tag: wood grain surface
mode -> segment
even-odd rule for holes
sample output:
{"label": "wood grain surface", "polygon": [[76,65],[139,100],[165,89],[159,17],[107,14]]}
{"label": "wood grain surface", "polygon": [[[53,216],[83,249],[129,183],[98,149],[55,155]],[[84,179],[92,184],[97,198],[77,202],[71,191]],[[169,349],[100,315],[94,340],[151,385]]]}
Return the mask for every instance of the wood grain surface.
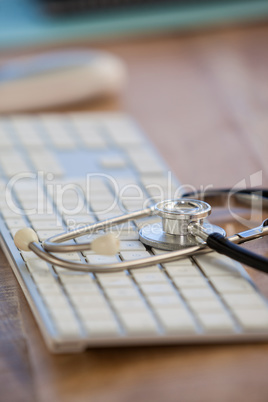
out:
{"label": "wood grain surface", "polygon": [[[229,187],[239,184],[268,186],[267,156],[268,144],[268,24],[257,26],[231,27],[219,30],[195,32],[101,44],[97,47],[116,53],[125,60],[129,73],[128,87],[120,99],[73,105],[60,111],[79,110],[124,110],[135,118],[156,146],[183,183],[193,186]],[[189,346],[120,348],[91,350],[78,355],[52,355],[47,350],[22,292],[2,252],[0,252],[0,401],[104,402],[217,401],[268,402],[268,344],[256,344]],[[248,269],[249,273],[268,298],[268,276]],[[255,250],[267,254],[268,240],[261,240],[249,246]],[[1,54],[1,61],[10,58],[10,54]],[[80,46],[90,46],[82,42]]]}

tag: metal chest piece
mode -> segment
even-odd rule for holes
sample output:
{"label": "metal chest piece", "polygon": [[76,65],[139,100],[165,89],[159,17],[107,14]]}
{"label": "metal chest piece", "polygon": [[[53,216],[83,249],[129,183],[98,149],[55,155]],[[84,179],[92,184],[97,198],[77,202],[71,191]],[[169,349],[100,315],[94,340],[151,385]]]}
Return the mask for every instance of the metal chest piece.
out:
{"label": "metal chest piece", "polygon": [[162,223],[148,224],[141,229],[139,233],[140,240],[145,244],[152,247],[169,251],[181,249],[205,243],[201,238],[194,236],[189,233],[189,224],[193,222],[198,224],[209,234],[213,232],[219,232],[225,236],[225,230],[204,220],[211,214],[211,206],[207,203],[202,201],[184,198],[186,199],[169,200],[160,202],[155,206],[155,214],[162,218]]}

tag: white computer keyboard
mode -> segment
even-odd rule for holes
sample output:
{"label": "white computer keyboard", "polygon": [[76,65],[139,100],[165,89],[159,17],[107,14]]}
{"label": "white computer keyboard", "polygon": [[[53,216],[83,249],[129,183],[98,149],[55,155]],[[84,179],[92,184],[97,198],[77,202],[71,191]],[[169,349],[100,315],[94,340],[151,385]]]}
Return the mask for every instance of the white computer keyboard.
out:
{"label": "white computer keyboard", "polygon": [[[123,213],[140,209],[151,202],[178,196],[181,190],[179,183],[129,117],[118,114],[65,114],[63,115],[15,116],[0,118],[0,170],[1,244],[28,301],[49,349],[54,352],[68,352],[81,351],[88,347],[103,346],[174,343],[194,343],[268,339],[268,311],[266,301],[256,288],[240,264],[214,253],[138,270],[129,270],[120,273],[96,274],[73,272],[46,263],[30,252],[21,252],[14,246],[13,237],[17,230],[25,226],[31,226],[37,231],[40,241],[69,228],[110,218]],[[121,241],[120,254],[112,257],[96,255],[89,252],[64,254],[67,259],[92,263],[107,263],[121,260],[128,261],[164,251],[147,249],[139,240],[138,228],[149,220],[143,219],[113,228]],[[86,239],[79,237],[77,243]]]}

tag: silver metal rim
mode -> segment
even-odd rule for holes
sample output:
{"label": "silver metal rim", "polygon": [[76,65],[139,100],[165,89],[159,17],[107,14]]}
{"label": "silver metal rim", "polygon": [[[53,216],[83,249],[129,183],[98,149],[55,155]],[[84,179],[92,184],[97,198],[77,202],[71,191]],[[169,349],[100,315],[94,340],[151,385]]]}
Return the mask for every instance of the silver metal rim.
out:
{"label": "silver metal rim", "polygon": [[[148,246],[158,249],[169,251],[179,250],[191,247],[200,245],[204,245],[205,243],[202,239],[194,236],[190,234],[184,236],[178,235],[168,234],[162,230],[162,224],[154,224],[152,225],[147,225],[139,231],[139,238],[142,243]],[[221,234],[225,236],[226,235],[225,231],[221,227],[214,225],[205,222],[203,225],[205,229],[207,229],[209,233],[216,232]]]}
{"label": "silver metal rim", "polygon": [[[206,218],[211,212],[211,207],[207,202],[192,199],[182,198],[183,199],[168,200],[162,201],[156,204],[155,209],[156,213],[160,216],[165,219],[185,220],[198,220]],[[180,206],[177,209],[176,206]]]}

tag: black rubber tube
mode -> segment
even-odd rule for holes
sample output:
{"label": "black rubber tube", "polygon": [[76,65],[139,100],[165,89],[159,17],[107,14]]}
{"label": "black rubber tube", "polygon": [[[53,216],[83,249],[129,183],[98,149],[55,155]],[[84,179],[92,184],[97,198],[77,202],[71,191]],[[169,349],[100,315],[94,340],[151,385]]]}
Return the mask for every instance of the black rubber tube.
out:
{"label": "black rubber tube", "polygon": [[213,233],[208,236],[207,241],[207,245],[212,249],[216,251],[221,254],[223,254],[239,262],[266,273],[268,273],[268,259],[262,256],[245,249],[238,245],[233,243],[226,238],[222,235],[218,233]]}

